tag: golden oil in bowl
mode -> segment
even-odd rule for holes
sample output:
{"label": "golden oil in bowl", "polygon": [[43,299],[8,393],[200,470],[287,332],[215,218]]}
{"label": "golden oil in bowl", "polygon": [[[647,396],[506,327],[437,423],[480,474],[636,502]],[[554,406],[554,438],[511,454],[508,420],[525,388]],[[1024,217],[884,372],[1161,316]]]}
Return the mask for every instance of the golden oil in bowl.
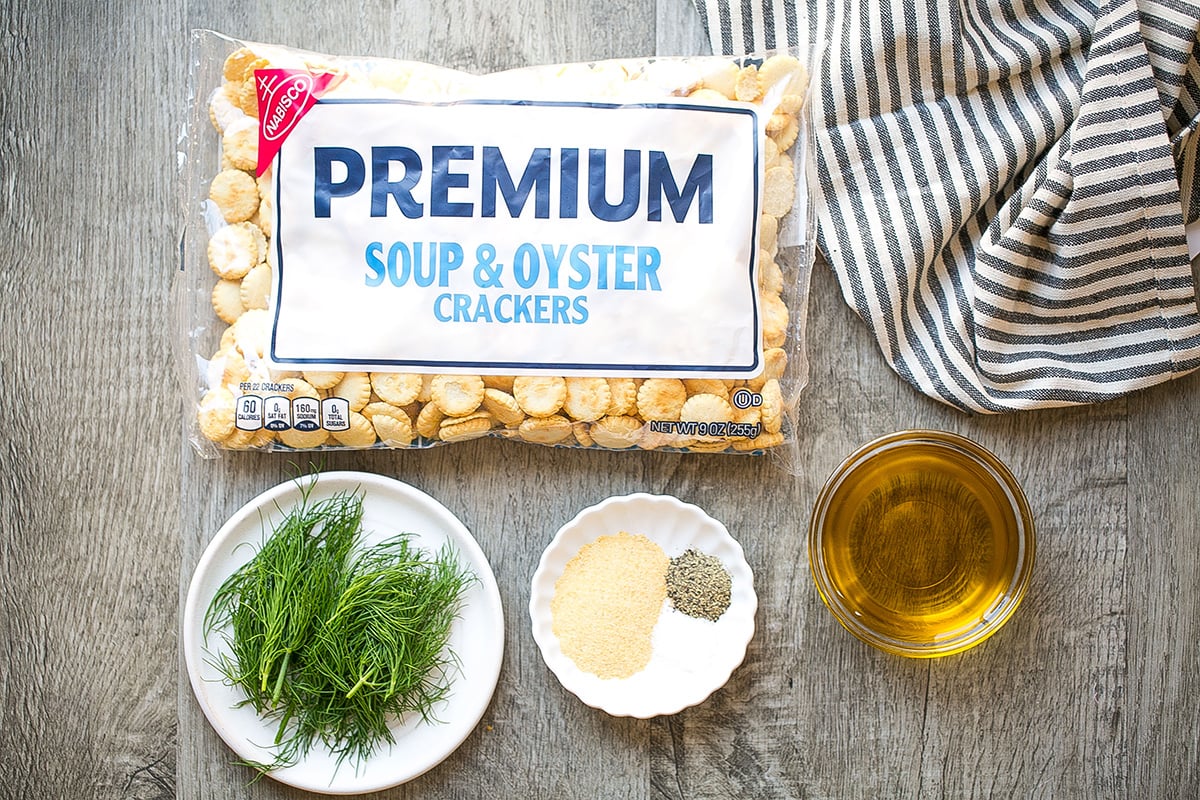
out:
{"label": "golden oil in bowl", "polygon": [[1025,496],[1007,468],[990,452],[965,437],[938,431],[905,431],[880,438],[859,449],[835,470],[817,498],[810,527],[810,565],[822,598],[841,624],[861,639],[888,652],[915,657],[939,656],[963,651],[990,636],[1012,615],[1025,593],[1033,561],[1035,541],[1033,523]]}

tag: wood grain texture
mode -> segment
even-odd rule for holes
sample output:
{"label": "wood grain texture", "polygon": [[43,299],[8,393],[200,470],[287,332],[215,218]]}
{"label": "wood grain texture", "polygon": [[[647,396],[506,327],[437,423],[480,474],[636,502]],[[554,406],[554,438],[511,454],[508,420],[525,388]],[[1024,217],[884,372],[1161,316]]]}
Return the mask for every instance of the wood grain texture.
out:
{"label": "wood grain texture", "polygon": [[[768,461],[752,458],[575,452],[482,440],[420,453],[337,454],[324,467],[369,470],[400,478],[437,497],[471,529],[495,569],[505,611],[505,654],[498,690],[480,726],[442,766],[382,796],[397,798],[748,798],[1187,797],[1200,795],[1200,571],[1196,457],[1200,403],[1195,376],[1105,405],[1000,417],[968,417],[916,394],[889,370],[861,322],[847,309],[827,268],[817,265],[809,310],[810,383],[801,404],[800,476],[790,479]],[[252,454],[203,461],[180,441],[180,407],[173,376],[171,282],[179,236],[174,147],[184,115],[187,29],[200,26],[321,51],[406,57],[474,70],[617,56],[706,52],[688,0],[595,3],[578,0],[347,2],[302,9],[282,2],[42,4],[9,2],[0,65],[0,206],[8,223],[0,232],[0,422],[0,798],[295,798],[306,796],[267,780],[253,785],[202,716],[181,668],[176,641],[178,611],[192,570],[209,539],[236,507],[290,475],[286,459]],[[879,435],[911,426],[955,430],[984,444],[1006,461],[1026,488],[1040,534],[1033,585],[1022,609],[999,635],[969,653],[929,662],[900,660],[857,643],[825,611],[808,572],[807,519],[823,478],[854,448]],[[618,720],[578,703],[543,665],[526,621],[530,579],[544,544],[580,507],[632,490],[675,494],[721,519],[744,546],[760,598],[757,629],[745,662],[707,702],[667,719]]]}
{"label": "wood grain texture", "polygon": [[1200,443],[1197,422],[1200,417],[1200,381],[1189,375],[1175,391],[1143,393],[1129,400],[1131,421],[1127,449],[1128,500],[1127,563],[1124,585],[1126,603],[1112,609],[1126,628],[1127,646],[1120,706],[1128,758],[1124,788],[1127,797],[1196,796],[1200,782],[1200,650],[1200,561],[1197,555],[1197,537],[1200,526],[1196,462]]}
{"label": "wood grain texture", "polygon": [[[174,265],[176,216],[172,179],[175,125],[160,97],[183,92],[183,82],[163,58],[128,57],[181,25],[180,10],[154,7],[145,15],[115,5],[6,4],[1,107],[4,231],[0,235],[0,270],[6,290],[0,306],[0,388],[3,426],[0,555],[0,686],[0,794],[9,797],[171,798],[174,787],[178,531],[179,405],[171,384],[167,291]],[[116,99],[132,87],[128,103]]]}

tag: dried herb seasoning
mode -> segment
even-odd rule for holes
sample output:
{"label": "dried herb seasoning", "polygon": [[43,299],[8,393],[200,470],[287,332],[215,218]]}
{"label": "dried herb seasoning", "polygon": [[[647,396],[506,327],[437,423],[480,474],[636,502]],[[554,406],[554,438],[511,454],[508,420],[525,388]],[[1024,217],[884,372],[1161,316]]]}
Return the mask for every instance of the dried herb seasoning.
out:
{"label": "dried herb seasoning", "polygon": [[690,616],[714,621],[718,620],[730,605],[732,584],[730,575],[718,558],[689,548],[682,554],[670,560],[666,576],[667,595],[675,609]]}

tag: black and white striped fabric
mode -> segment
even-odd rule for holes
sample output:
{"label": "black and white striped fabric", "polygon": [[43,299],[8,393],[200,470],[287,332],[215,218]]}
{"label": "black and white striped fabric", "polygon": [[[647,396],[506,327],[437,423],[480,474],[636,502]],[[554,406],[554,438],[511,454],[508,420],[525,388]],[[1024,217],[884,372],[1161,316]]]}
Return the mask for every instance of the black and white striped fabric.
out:
{"label": "black and white striped fabric", "polygon": [[1200,318],[1184,226],[1200,215],[1200,0],[949,0],[806,0],[694,0],[717,53],[741,54],[792,46],[817,48],[812,103],[819,249],[837,274],[845,299],[869,325],[893,369],[922,392],[967,411],[996,412],[1103,400],[1200,369]]}

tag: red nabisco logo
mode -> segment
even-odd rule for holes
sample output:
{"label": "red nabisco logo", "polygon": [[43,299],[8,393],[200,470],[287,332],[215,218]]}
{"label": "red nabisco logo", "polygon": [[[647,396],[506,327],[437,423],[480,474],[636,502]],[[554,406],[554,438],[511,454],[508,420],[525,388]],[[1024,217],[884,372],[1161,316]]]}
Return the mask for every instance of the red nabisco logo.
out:
{"label": "red nabisco logo", "polygon": [[331,86],[336,76],[330,73],[312,74],[304,70],[272,68],[255,70],[255,81],[260,123],[257,174],[261,176],[273,161],[284,141],[302,118],[316,103],[318,98]]}
{"label": "red nabisco logo", "polygon": [[268,116],[261,118],[262,132],[265,141],[272,142],[282,139],[299,119],[307,102],[312,95],[312,77],[306,73],[296,73],[276,78],[258,75],[258,84],[260,112],[265,108]]}

